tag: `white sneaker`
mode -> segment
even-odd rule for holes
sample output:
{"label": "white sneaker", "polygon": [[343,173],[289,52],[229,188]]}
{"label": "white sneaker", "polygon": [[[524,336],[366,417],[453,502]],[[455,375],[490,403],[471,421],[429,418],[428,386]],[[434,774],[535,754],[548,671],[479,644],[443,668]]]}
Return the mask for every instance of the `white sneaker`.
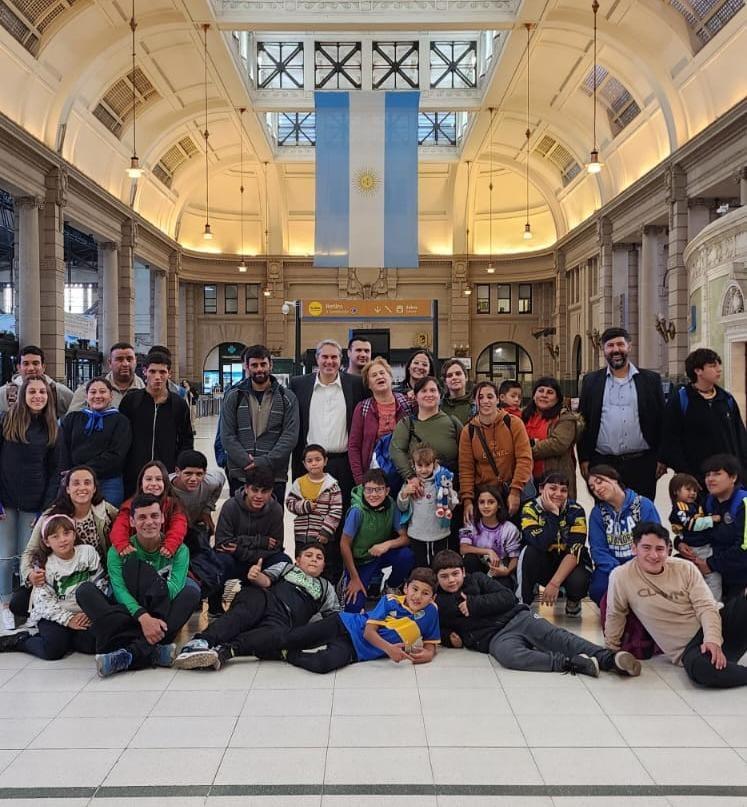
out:
{"label": "white sneaker", "polygon": [[7,606],[3,606],[2,609],[1,621],[2,629],[5,631],[15,631],[16,627],[14,614],[10,610]]}

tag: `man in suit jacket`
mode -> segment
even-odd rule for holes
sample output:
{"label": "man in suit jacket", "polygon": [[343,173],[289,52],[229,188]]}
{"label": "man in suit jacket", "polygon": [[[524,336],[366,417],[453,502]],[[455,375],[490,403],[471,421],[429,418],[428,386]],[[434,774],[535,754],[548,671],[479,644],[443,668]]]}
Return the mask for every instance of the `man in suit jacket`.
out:
{"label": "man in suit jacket", "polygon": [[[301,457],[305,446],[312,443],[320,445],[328,452],[327,472],[337,480],[341,488],[344,510],[348,509],[354,481],[348,458],[348,437],[355,407],[365,396],[361,377],[341,371],[342,347],[334,340],[324,339],[317,345],[316,352],[317,372],[291,378],[289,388],[298,399],[300,424],[298,440],[293,454],[292,473],[294,479],[305,473]],[[342,569],[338,561],[339,549],[338,544],[327,548],[326,570],[331,579]]]}
{"label": "man in suit jacket", "polygon": [[585,421],[585,428],[578,445],[578,453],[582,474],[587,477],[590,469],[597,465],[610,465],[619,472],[626,486],[653,501],[655,497],[657,480],[667,469],[657,460],[662,431],[663,417],[665,403],[659,374],[649,370],[636,368],[629,360],[630,336],[624,328],[614,327],[606,329],[602,335],[604,354],[608,367],[585,375],[580,395],[579,410]]}

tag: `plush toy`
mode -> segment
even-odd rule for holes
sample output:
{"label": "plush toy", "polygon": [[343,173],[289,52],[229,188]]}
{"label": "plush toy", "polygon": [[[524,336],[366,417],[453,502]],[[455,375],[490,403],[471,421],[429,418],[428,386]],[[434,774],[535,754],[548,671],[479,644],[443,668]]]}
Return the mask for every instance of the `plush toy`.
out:
{"label": "plush toy", "polygon": [[453,473],[447,469],[439,466],[434,475],[434,483],[436,487],[436,513],[437,517],[448,522],[452,517],[452,507],[458,503],[458,497],[453,488]]}

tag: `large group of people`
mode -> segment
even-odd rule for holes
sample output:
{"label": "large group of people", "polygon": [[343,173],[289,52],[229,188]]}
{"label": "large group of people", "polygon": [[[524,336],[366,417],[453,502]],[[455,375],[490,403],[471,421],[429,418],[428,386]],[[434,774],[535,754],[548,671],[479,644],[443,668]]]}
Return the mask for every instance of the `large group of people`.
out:
{"label": "large group of people", "polygon": [[[1,652],[23,652],[52,661],[71,651],[93,654],[100,676],[151,666],[219,669],[237,655],[281,660],[319,674],[378,657],[419,665],[436,659],[438,645],[489,653],[503,666],[519,670],[638,676],[642,660],[662,652],[702,686],[727,687],[747,684],[747,668],[737,663],[747,648],[747,491],[741,486],[747,455],[747,431],[736,399],[719,385],[722,359],[710,349],[695,349],[686,360],[687,384],[672,389],[666,402],[659,374],[630,362],[631,337],[620,327],[602,334],[605,367],[584,376],[577,408],[564,396],[560,381],[548,375],[535,381],[526,402],[518,380],[472,382],[458,357],[438,365],[427,350],[416,350],[407,362],[403,383],[395,384],[393,368],[360,335],[349,342],[344,370],[342,345],[326,338],[316,346],[316,372],[292,378],[286,388],[272,374],[272,353],[260,344],[243,352],[244,379],[224,393],[215,449],[223,472],[209,471],[206,455],[194,449],[192,411],[171,380],[169,350],[158,345],[146,356],[140,380],[133,346],[117,342],[109,352],[109,372],[73,392],[46,375],[43,351],[34,345],[21,348],[17,376],[0,389],[0,548]],[[597,604],[606,645],[597,645],[542,617],[560,602],[569,621],[579,617],[587,597]],[[178,649],[175,641],[193,613],[205,609],[208,625]],[[657,480],[670,470],[670,514],[656,511]],[[595,502],[588,514],[578,500],[576,463]],[[294,548],[284,547],[284,517],[293,518]],[[218,506],[226,482],[229,498]]]}

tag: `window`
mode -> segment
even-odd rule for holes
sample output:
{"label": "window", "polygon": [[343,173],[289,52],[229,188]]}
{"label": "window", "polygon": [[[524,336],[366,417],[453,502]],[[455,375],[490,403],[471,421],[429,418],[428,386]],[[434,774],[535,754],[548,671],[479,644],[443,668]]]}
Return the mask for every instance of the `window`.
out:
{"label": "window", "polygon": [[224,286],[224,308],[225,314],[238,314],[238,286],[234,284]]}
{"label": "window", "polygon": [[581,89],[587,96],[593,96],[594,78],[596,73],[597,101],[606,107],[613,137],[625,128],[640,112],[640,108],[628,90],[602,66],[597,64],[589,72],[582,84]]}
{"label": "window", "polygon": [[503,380],[518,380],[522,385],[526,396],[532,383],[533,366],[530,356],[520,345],[510,342],[496,342],[485,348],[480,354],[477,360],[475,369],[476,381],[490,380],[499,385]]}
{"label": "window", "polygon": [[511,286],[507,284],[501,284],[497,285],[498,301],[497,313],[511,313]]}
{"label": "window", "polygon": [[683,16],[702,45],[709,40],[731,19],[745,6],[744,0],[669,0],[670,4]]}
{"label": "window", "polygon": [[373,89],[417,89],[419,85],[419,53],[417,41],[396,41],[394,42],[374,42],[372,53],[372,73]]}
{"label": "window", "polygon": [[245,288],[245,314],[259,314],[259,291],[260,287],[259,284],[247,284]]}
{"label": "window", "polygon": [[475,88],[477,84],[477,41],[449,41],[443,42],[431,41],[430,46],[430,88],[447,88],[452,89]]}
{"label": "window", "polygon": [[477,314],[490,314],[490,285],[477,285]]}
{"label": "window", "polygon": [[361,89],[362,81],[361,42],[315,42],[315,89]]}
{"label": "window", "polygon": [[207,285],[203,287],[203,312],[206,314],[217,314],[217,287],[214,285]]}
{"label": "window", "polygon": [[258,85],[260,89],[303,89],[304,83],[304,54],[302,42],[279,42],[259,41],[257,47]]}
{"label": "window", "polygon": [[64,310],[69,313],[86,314],[91,307],[94,301],[94,290],[97,288],[92,284],[75,283],[70,285],[66,283],[64,289]]}
{"label": "window", "polygon": [[421,112],[418,116],[418,145],[446,145],[455,146],[457,142],[457,112]]}
{"label": "window", "polygon": [[519,284],[518,291],[518,314],[528,314],[532,313],[532,288],[531,284]]}
{"label": "window", "polygon": [[13,287],[12,283],[4,283],[0,285],[0,314],[14,314],[13,299]]}
{"label": "window", "polygon": [[290,113],[280,112],[277,118],[277,142],[279,146],[315,146],[315,112],[301,113]]}
{"label": "window", "polygon": [[590,295],[592,297],[596,297],[599,292],[598,261],[598,257],[596,256],[588,260],[589,283]]}

